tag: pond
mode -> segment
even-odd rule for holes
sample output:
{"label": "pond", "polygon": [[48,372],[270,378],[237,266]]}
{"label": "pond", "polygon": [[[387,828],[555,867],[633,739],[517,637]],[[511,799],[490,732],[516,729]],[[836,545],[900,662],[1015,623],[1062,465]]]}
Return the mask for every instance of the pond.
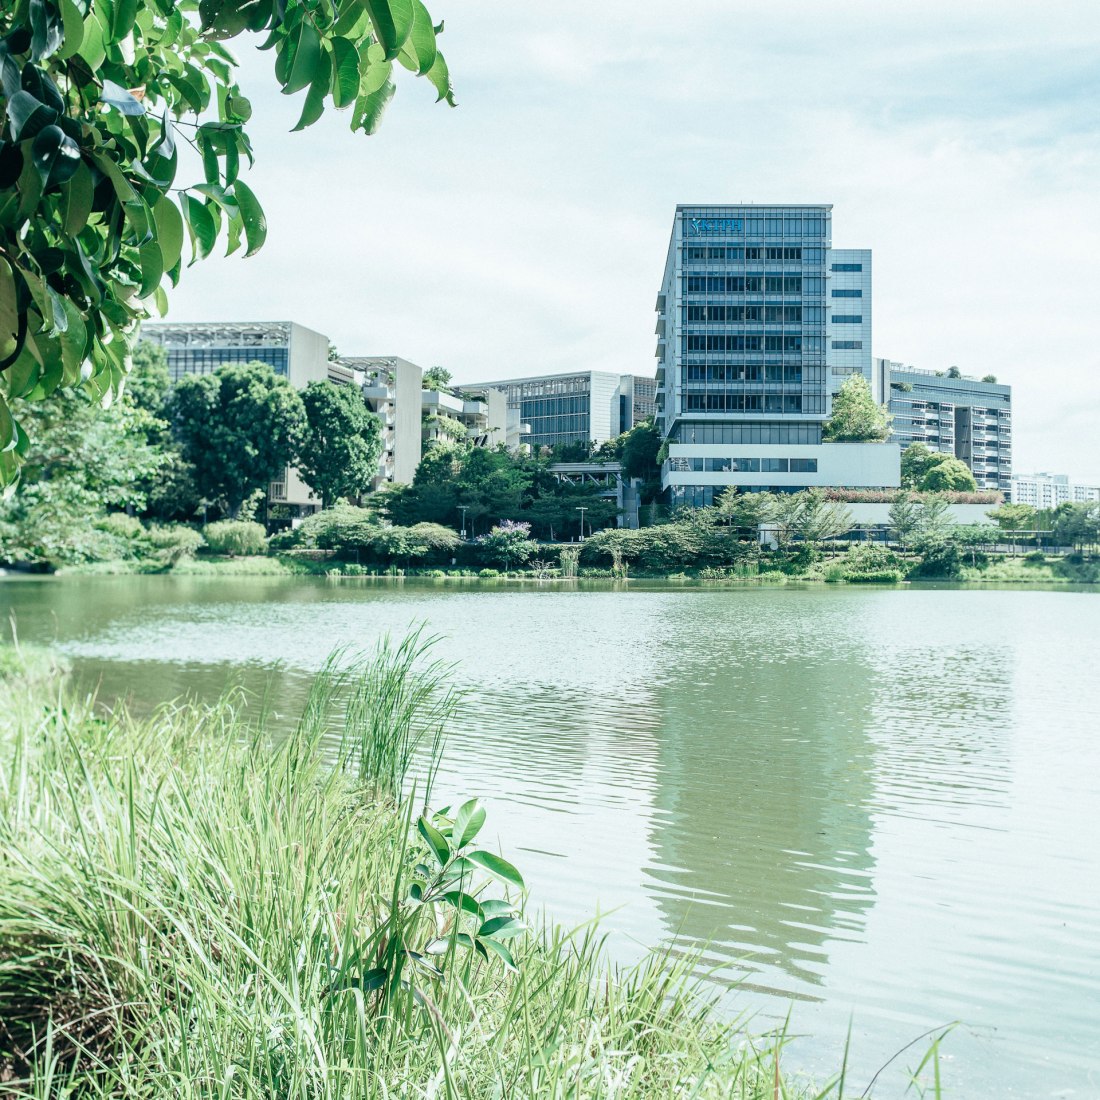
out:
{"label": "pond", "polygon": [[[143,707],[183,693],[213,698],[230,682],[273,691],[276,709],[290,715],[314,672],[337,644],[371,648],[380,636],[424,624],[466,695],[448,741],[435,802],[480,795],[489,807],[488,834],[528,877],[535,905],[567,924],[604,913],[614,956],[629,960],[651,944],[697,950],[731,1006],[763,1030],[792,1013],[788,1063],[822,1075],[838,1065],[851,1022],[850,1083],[866,1084],[880,1065],[926,1030],[959,1019],[944,1048],[947,1095],[968,1098],[1100,1096],[1100,687],[1100,600],[1094,592],[949,588],[717,587],[646,582],[553,584],[159,576],[19,579],[0,582],[0,608],[25,640],[55,644],[70,657],[78,680]],[[875,1095],[900,1095],[927,1042],[922,1040],[890,1064]]]}

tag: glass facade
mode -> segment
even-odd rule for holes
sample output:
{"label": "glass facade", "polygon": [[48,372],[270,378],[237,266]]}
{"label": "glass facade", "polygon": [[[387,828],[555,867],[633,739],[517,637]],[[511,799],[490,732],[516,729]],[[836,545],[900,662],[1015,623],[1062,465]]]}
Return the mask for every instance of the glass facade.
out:
{"label": "glass facade", "polygon": [[223,364],[257,362],[268,364],[280,375],[289,376],[292,324],[283,322],[265,322],[252,324],[214,323],[154,323],[143,326],[142,337],[165,348],[170,376],[173,382],[186,375],[211,373]]}

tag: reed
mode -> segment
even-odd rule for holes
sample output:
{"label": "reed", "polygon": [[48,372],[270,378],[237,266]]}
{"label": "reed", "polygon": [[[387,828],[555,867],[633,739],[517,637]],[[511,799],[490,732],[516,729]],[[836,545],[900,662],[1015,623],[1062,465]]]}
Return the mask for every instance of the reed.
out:
{"label": "reed", "polygon": [[631,969],[609,968],[596,927],[528,929],[517,870],[476,843],[485,814],[477,803],[420,817],[404,791],[417,752],[431,756],[455,700],[418,637],[357,661],[340,654],[322,672],[291,736],[276,737],[264,714],[233,693],[211,706],[172,702],[142,719],[40,679],[5,673],[6,706],[0,716],[0,1096],[362,1100],[393,1097],[786,1097],[804,1094],[779,1073],[779,1045],[757,1043],[717,1011],[691,960],[655,954]]}

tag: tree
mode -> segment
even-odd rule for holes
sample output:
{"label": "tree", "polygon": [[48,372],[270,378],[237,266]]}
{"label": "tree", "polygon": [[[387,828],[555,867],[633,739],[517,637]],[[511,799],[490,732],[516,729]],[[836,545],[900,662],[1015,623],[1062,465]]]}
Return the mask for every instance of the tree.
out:
{"label": "tree", "polygon": [[795,495],[800,498],[800,507],[793,524],[793,531],[814,549],[818,542],[837,538],[851,530],[854,521],[850,510],[841,502],[827,500],[822,489],[814,487]]}
{"label": "tree", "polygon": [[981,381],[984,383],[993,384],[997,384],[997,377],[992,374],[987,374],[982,377]]}
{"label": "tree", "polygon": [[736,486],[730,486],[716,499],[715,512],[719,520],[724,520],[729,526],[756,534],[760,526],[769,522],[775,512],[775,496],[766,492],[741,493]]}
{"label": "tree", "polygon": [[482,536],[477,540],[480,551],[484,559],[505,569],[516,567],[526,562],[537,549],[538,544],[530,539],[530,524],[504,520],[487,534]]}
{"label": "tree", "polygon": [[919,489],[926,492],[971,491],[977,490],[977,484],[970,470],[961,460],[949,455],[940,455],[929,467],[919,483]]}
{"label": "tree", "polygon": [[946,376],[953,379],[960,379],[963,377],[960,369],[956,366],[952,365],[947,369]]}
{"label": "tree", "polygon": [[946,497],[941,495],[930,495],[924,499],[920,512],[919,535],[922,540],[933,540],[945,538],[950,526],[950,505]]}
{"label": "tree", "polygon": [[149,484],[153,483],[164,461],[162,453],[149,443],[150,414],[123,400],[102,409],[82,393],[59,395],[56,400],[32,405],[17,401],[15,412],[30,429],[33,441],[27,453],[20,483],[7,499],[0,501],[0,560],[60,564],[118,556],[101,530],[94,526],[112,509],[143,509]]}
{"label": "tree", "polygon": [[171,384],[166,349],[149,341],[142,341],[133,349],[131,370],[125,381],[125,392],[136,406],[146,410],[156,418],[163,418]]}
{"label": "tree", "polygon": [[853,375],[846,379],[833,399],[831,417],[823,427],[823,439],[833,442],[883,442],[889,437],[891,418],[886,408],[875,403],[866,379],[861,375]]}
{"label": "tree", "polygon": [[230,517],[235,519],[244,500],[257,490],[264,490],[295,460],[307,424],[302,399],[285,377],[276,375],[268,364],[253,362],[223,365],[211,374],[185,376],[175,387],[168,407],[173,429],[182,446],[184,457],[195,466],[197,489],[205,500],[223,502]]}
{"label": "tree", "polygon": [[888,514],[890,526],[902,548],[906,548],[912,539],[920,530],[922,506],[909,492],[902,491],[891,505]]}
{"label": "tree", "polygon": [[1095,545],[1100,539],[1100,503],[1096,502],[1081,503],[1067,502],[1062,504],[1055,510],[1053,524],[1054,538],[1059,545],[1068,545],[1079,548],[1089,545]]}
{"label": "tree", "polygon": [[987,512],[987,516],[996,523],[1001,530],[1014,531],[1033,529],[1036,520],[1036,510],[1031,505],[1019,503],[1005,503]]}
{"label": "tree", "polygon": [[322,500],[323,506],[331,506],[337,499],[357,497],[370,491],[383,449],[380,419],[368,409],[354,386],[340,386],[325,380],[311,382],[301,395],[306,421],[305,431],[298,453],[298,468],[304,480]]}
{"label": "tree", "polygon": [[642,493],[642,504],[649,503],[660,493],[660,466],[657,457],[661,447],[661,432],[651,416],[621,435],[620,459],[625,477],[639,479],[643,482]]}
{"label": "tree", "polygon": [[449,392],[452,379],[452,373],[441,366],[433,366],[422,374],[422,386],[423,390]]}
{"label": "tree", "polygon": [[[119,391],[128,370],[136,325],[154,309],[163,315],[168,305],[163,281],[179,282],[187,237],[192,261],[208,256],[223,233],[229,251],[257,252],[268,230],[261,205],[240,176],[241,159],[253,159],[246,127],[252,110],[237,81],[237,62],[224,41],[258,33],[273,52],[276,79],[285,94],[306,93],[297,130],[315,123],[327,105],[350,108],[351,129],[374,134],[394,91],[392,71],[395,60],[432,83],[441,99],[454,103],[447,66],[436,42],[438,31],[420,0],[338,0],[320,5],[306,0],[32,0],[5,5],[0,18],[0,105],[3,121],[0,181],[0,483],[11,483],[29,449],[28,433],[11,415],[14,399],[40,400],[61,389],[83,387],[96,400]],[[177,130],[179,125],[202,166],[202,180],[178,182]]]}
{"label": "tree", "polygon": [[903,488],[917,489],[927,471],[935,462],[939,461],[939,453],[931,451],[924,443],[911,443],[901,454],[900,464],[901,484]]}

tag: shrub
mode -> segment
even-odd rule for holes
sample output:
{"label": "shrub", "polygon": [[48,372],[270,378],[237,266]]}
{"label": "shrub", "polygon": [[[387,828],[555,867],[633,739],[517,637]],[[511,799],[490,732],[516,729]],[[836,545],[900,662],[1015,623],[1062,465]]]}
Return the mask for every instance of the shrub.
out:
{"label": "shrub", "polygon": [[962,576],[962,558],[958,546],[951,542],[935,540],[922,543],[918,548],[922,558],[911,571],[910,576],[945,579],[952,579]]}
{"label": "shrub", "polygon": [[758,557],[759,549],[755,541],[740,541],[734,529],[686,520],[637,530],[610,529],[596,533],[587,540],[581,553],[581,560],[587,564],[630,564],[645,572],[663,574],[688,568],[723,567],[754,560]]}
{"label": "shrub", "polygon": [[900,569],[882,569],[848,574],[846,578],[850,583],[879,583],[892,584],[901,582],[906,574]]}
{"label": "shrub", "polygon": [[115,512],[107,515],[96,521],[94,525],[97,529],[127,540],[145,539],[146,531],[140,519],[122,512]]}
{"label": "shrub", "polygon": [[486,579],[496,578],[500,576],[500,572],[496,569],[487,567],[480,570],[477,575],[481,578]]}
{"label": "shrub", "polygon": [[902,575],[902,559],[894,552],[886,547],[870,543],[865,543],[851,547],[839,562],[849,580],[859,576],[895,571]]}
{"label": "shrub", "polygon": [[1046,556],[1042,550],[1034,550],[1027,553],[1022,559],[1025,566],[1034,567],[1046,564]]}
{"label": "shrub", "polygon": [[522,565],[527,561],[538,548],[538,544],[530,538],[530,523],[505,521],[477,540],[478,552],[482,558],[505,569]]}
{"label": "shrub", "polygon": [[157,559],[166,566],[173,567],[179,562],[191,558],[206,543],[203,537],[196,529],[183,525],[152,526],[148,532],[149,541],[155,550]]}
{"label": "shrub", "polygon": [[304,519],[296,528],[278,535],[277,549],[295,547],[339,550],[343,551],[367,548],[382,528],[374,511],[339,502],[333,507],[316,513]]}
{"label": "shrub", "polygon": [[226,520],[208,524],[203,530],[203,536],[211,552],[233,556],[263,554],[267,548],[267,538],[265,530],[262,525],[252,522]]}

